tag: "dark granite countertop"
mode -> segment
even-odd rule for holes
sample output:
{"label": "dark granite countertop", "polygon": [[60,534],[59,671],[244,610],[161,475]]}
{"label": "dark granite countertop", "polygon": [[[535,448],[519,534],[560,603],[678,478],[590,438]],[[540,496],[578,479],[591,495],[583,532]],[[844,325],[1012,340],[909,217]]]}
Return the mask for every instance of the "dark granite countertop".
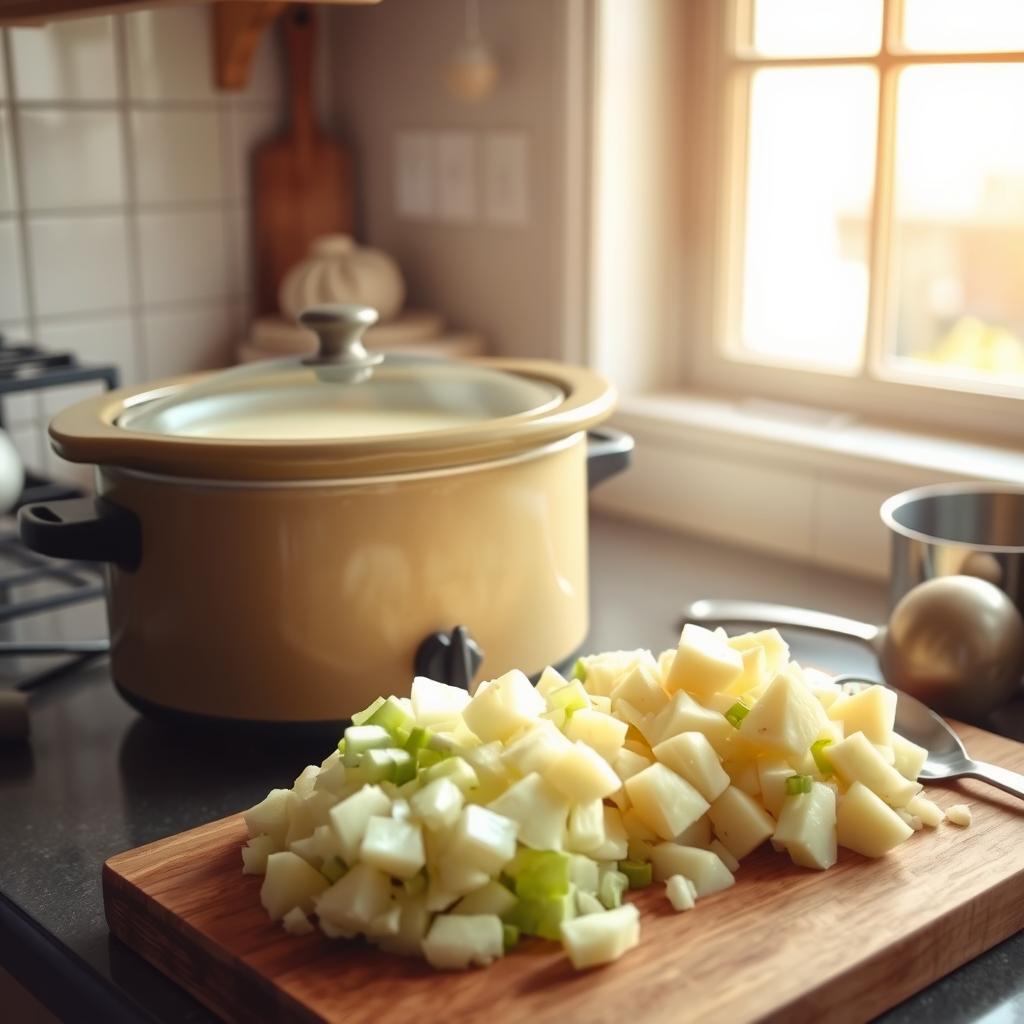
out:
{"label": "dark granite countertop", "polygon": [[[114,692],[102,661],[40,691],[33,697],[31,745],[0,747],[0,964],[51,1011],[67,1021],[210,1021],[211,1015],[182,990],[109,935],[102,914],[100,866],[112,854],[248,807],[274,785],[287,785],[309,758],[308,741],[300,748],[249,741],[231,748],[170,733],[136,715]],[[592,531],[592,627],[588,650],[649,646],[658,651],[674,642],[680,607],[698,597],[735,596],[817,606],[838,613],[877,621],[885,614],[885,588],[825,571],[634,525],[596,518]],[[1016,935],[884,1015],[885,1023],[984,1021],[989,1024],[1024,1020],[1024,935]],[[790,634],[797,658],[837,671],[872,671],[872,656],[847,642],[803,638]],[[1003,730],[1020,737],[1020,707],[999,723]]]}

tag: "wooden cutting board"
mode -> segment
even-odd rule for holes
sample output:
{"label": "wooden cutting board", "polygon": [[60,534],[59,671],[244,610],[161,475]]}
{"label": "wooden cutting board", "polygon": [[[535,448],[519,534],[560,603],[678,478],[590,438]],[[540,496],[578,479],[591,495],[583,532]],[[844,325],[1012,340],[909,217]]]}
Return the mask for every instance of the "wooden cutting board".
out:
{"label": "wooden cutting board", "polygon": [[254,243],[257,267],[257,300],[260,313],[277,313],[279,284],[288,270],[307,256],[311,241],[320,236],[335,233],[351,233],[354,228],[354,191],[352,161],[347,148],[326,138],[316,124],[313,90],[313,66],[315,50],[315,8],[304,4],[289,4],[282,17],[290,87],[290,124],[286,135],[259,145],[253,156],[254,196]]}
{"label": "wooden cutting board", "polygon": [[[260,878],[241,875],[242,818],[236,815],[110,858],[103,870],[106,916],[112,932],[228,1021],[341,1021],[362,1024],[408,1024],[422,1021],[550,1024],[695,1021],[734,1024],[753,1020],[854,1022],[865,1020],[900,1001],[1024,927],[1024,802],[976,782],[927,787],[929,796],[944,806],[967,801],[975,821],[966,831],[948,824],[917,834],[890,856],[874,862],[842,850],[838,865],[823,874],[800,869],[766,847],[745,859],[732,888],[701,901],[693,912],[674,914],[659,883],[635,895],[642,912],[642,946],[608,967],[576,974],[556,944],[533,940],[485,970],[439,974],[418,961],[386,955],[358,942],[329,941],[320,934],[292,938],[270,922],[259,904]],[[974,757],[1024,770],[1024,745],[963,725],[960,732]]]}

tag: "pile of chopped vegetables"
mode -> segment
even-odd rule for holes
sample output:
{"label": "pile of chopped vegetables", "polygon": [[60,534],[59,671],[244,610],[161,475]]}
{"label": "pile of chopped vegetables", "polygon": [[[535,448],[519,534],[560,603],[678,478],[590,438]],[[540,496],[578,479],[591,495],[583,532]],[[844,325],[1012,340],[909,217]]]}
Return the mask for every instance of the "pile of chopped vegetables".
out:
{"label": "pile of chopped vegetables", "polygon": [[245,873],[265,874],[260,897],[269,915],[297,935],[319,928],[329,937],[362,937],[390,952],[423,957],[438,969],[489,964],[529,935],[561,942],[575,968],[612,962],[639,942],[639,911],[624,899],[625,892],[663,882],[667,899],[678,912],[733,884],[739,862],[767,840],[799,865],[820,870],[835,864],[838,844],[871,858],[883,855],[924,826],[936,827],[944,815],[915,782],[927,752],[893,731],[897,694],[879,686],[847,694],[826,674],[798,666],[775,629],[733,636],[687,624],[676,648],[655,657],[648,651],[612,652],[581,658],[570,680],[548,667],[535,687],[518,670],[479,685],[474,694],[418,676],[408,698],[380,698],[354,718],[334,752],[299,775],[291,789],[276,789],[244,815],[250,838],[242,853]]}

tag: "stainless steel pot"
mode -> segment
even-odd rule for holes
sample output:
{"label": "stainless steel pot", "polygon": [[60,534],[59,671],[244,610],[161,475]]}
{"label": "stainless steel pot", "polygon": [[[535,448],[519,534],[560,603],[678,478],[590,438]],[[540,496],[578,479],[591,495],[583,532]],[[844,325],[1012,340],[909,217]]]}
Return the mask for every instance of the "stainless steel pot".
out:
{"label": "stainless steel pot", "polygon": [[880,515],[891,535],[890,608],[919,582],[942,576],[965,575],[985,579],[1004,590],[1024,614],[1024,487],[967,482],[920,487],[897,494],[883,502]]}

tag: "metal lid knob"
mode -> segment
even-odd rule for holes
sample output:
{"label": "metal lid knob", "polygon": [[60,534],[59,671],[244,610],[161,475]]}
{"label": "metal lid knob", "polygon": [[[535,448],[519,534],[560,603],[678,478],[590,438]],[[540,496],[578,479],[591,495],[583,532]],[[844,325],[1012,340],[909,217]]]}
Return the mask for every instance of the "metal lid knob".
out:
{"label": "metal lid knob", "polygon": [[319,348],[317,353],[302,360],[306,365],[336,368],[350,370],[361,377],[368,376],[373,367],[381,363],[384,357],[381,353],[369,353],[363,343],[362,336],[379,318],[377,310],[360,304],[336,304],[310,307],[300,314],[298,322],[314,331],[318,335]]}

